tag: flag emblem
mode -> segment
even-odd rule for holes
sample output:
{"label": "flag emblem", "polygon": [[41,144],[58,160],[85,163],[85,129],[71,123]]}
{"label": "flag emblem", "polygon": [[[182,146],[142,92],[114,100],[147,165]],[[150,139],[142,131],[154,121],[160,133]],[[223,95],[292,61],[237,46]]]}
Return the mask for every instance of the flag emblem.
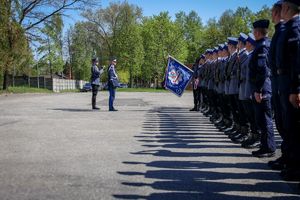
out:
{"label": "flag emblem", "polygon": [[193,71],[178,61],[174,58],[170,56],[169,55],[168,62],[168,63],[166,71],[165,80],[166,80],[165,85],[166,88],[175,94],[180,97],[183,93],[185,89],[190,81],[193,75]]}

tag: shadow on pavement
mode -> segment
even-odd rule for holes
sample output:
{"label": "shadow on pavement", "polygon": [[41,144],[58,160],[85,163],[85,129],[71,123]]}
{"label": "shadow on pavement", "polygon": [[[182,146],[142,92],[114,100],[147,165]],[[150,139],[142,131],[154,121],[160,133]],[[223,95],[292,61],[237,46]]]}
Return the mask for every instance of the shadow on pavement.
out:
{"label": "shadow on pavement", "polygon": [[[192,113],[180,108],[158,108],[147,113],[145,122],[141,133],[135,137],[144,150],[130,153],[135,160],[133,161],[122,161],[130,170],[141,165],[140,169],[145,169],[145,171],[119,171],[118,174],[131,181],[122,181],[122,185],[131,188],[136,188],[136,194],[133,189],[127,191],[122,194],[114,194],[113,197],[117,199],[169,200],[204,200],[208,199],[219,200],[265,200],[269,199],[280,200],[293,200],[300,199],[299,193],[291,188],[296,188],[296,183],[287,184],[281,180],[278,172],[270,170],[266,163],[251,156],[250,152],[243,150],[238,151],[239,145],[234,144],[223,134],[215,129],[206,118],[199,114]],[[153,192],[149,194],[145,194],[137,193],[146,187],[150,187]],[[154,161],[143,162],[143,156],[151,156]],[[143,177],[136,181],[134,177]]]}
{"label": "shadow on pavement", "polygon": [[73,108],[75,109],[71,108],[58,108],[54,109],[51,109],[57,111],[72,112],[95,112],[91,109],[83,109]]}

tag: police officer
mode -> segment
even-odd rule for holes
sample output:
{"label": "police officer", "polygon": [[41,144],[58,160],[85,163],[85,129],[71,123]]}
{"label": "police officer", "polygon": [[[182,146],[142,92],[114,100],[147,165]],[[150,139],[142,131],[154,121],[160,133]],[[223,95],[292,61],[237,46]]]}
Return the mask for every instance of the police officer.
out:
{"label": "police officer", "polygon": [[281,16],[285,22],[285,29],[282,34],[280,34],[278,41],[279,46],[277,52],[277,59],[276,63],[277,67],[278,83],[278,90],[280,103],[283,116],[283,129],[287,134],[286,136],[288,156],[286,164],[286,169],[283,169],[281,173],[282,177],[286,180],[300,180],[300,136],[299,132],[300,128],[300,109],[299,111],[300,103],[300,29],[299,31],[300,23],[299,15],[300,11],[299,7],[300,5],[300,0],[284,0],[282,5]]}
{"label": "police officer", "polygon": [[219,80],[220,78],[220,85],[222,93],[222,102],[221,106],[223,118],[221,122],[215,126],[221,131],[224,131],[228,129],[232,126],[231,111],[229,104],[230,104],[228,97],[228,96],[226,93],[227,88],[225,84],[225,83],[227,80],[226,73],[226,69],[228,65],[228,60],[229,62],[230,55],[227,42],[226,44],[225,42],[223,49],[223,57],[220,69]]}
{"label": "police officer", "polygon": [[239,91],[243,90],[240,88],[243,87],[243,89],[245,85],[241,86],[242,81],[241,77],[242,65],[243,67],[243,71],[245,75],[245,66],[244,64],[248,57],[248,55],[245,48],[248,37],[245,33],[240,33],[238,45],[239,52],[238,54],[238,58],[236,63],[237,69],[237,74],[236,93],[238,93],[234,96],[236,97],[236,102],[238,110],[239,119],[240,127],[239,132],[238,132],[230,137],[233,141],[239,143],[243,141],[247,136],[249,132],[249,128],[248,121],[246,117],[243,117],[245,113],[245,112],[241,98],[244,95]]}
{"label": "police officer", "polygon": [[282,111],[280,107],[280,98],[278,90],[278,83],[277,66],[276,61],[277,57],[276,53],[278,46],[279,41],[278,43],[279,36],[283,33],[284,29],[284,24],[282,20],[281,19],[281,15],[282,1],[278,1],[273,5],[272,12],[272,20],[275,25],[275,32],[272,39],[270,49],[270,55],[269,61],[271,69],[272,75],[271,74],[272,90],[272,100],[274,111],[274,115],[276,126],[277,129],[282,139],[281,148],[282,156],[275,160],[276,161],[271,161],[267,164],[274,170],[282,170],[284,167],[286,163],[288,153],[288,149],[286,137],[287,134],[283,127],[283,120]]}
{"label": "police officer", "polygon": [[199,106],[198,106],[199,108],[198,110],[199,112],[202,107],[203,109],[203,93],[202,80],[204,69],[203,64],[204,66],[205,60],[205,56],[203,53],[200,57],[198,68],[197,74],[198,82],[197,86],[198,94],[198,102]]}
{"label": "police officer", "polygon": [[259,146],[260,146],[260,132],[258,129],[255,119],[254,105],[251,99],[252,95],[252,88],[249,75],[249,63],[251,59],[256,45],[256,41],[254,35],[251,33],[249,33],[246,44],[246,49],[248,53],[248,57],[246,61],[244,63],[241,68],[242,69],[241,74],[241,89],[240,91],[241,95],[240,97],[242,101],[244,107],[245,113],[245,115],[249,122],[250,126],[250,133],[246,136],[242,142],[241,146],[245,148],[255,148]]}
{"label": "police officer", "polygon": [[222,75],[224,72],[223,64],[224,50],[223,52],[225,45],[223,44],[219,44],[218,47],[218,54],[216,64],[215,76],[216,90],[216,97],[217,105],[216,103],[217,113],[217,118],[214,122],[217,128],[220,128],[220,124],[221,126],[224,122],[224,117],[222,105],[223,103],[223,98],[224,84],[222,81]]}
{"label": "police officer", "polygon": [[253,86],[253,96],[255,111],[256,120],[257,124],[261,130],[261,145],[259,150],[251,152],[254,157],[272,157],[275,155],[276,145],[274,139],[274,134],[272,118],[271,98],[272,94],[270,75],[270,71],[268,59],[270,42],[267,37],[268,30],[269,24],[269,20],[259,20],[253,23],[253,31],[257,44],[252,56],[249,67],[249,76]]}
{"label": "police officer", "polygon": [[202,100],[202,107],[201,112],[204,114],[208,114],[206,113],[210,112],[209,106],[208,101],[209,103],[208,96],[208,92],[207,88],[208,80],[207,76],[208,72],[208,66],[210,54],[210,49],[207,49],[205,52],[205,57],[204,61],[202,65],[200,77],[201,78],[201,82]]}
{"label": "police officer", "polygon": [[94,58],[92,59],[91,76],[92,94],[92,109],[96,110],[100,110],[99,109],[96,105],[96,99],[98,91],[100,84],[100,76],[103,72],[103,68],[98,66],[99,63],[98,58]]}
{"label": "police officer", "polygon": [[118,111],[118,110],[114,108],[114,104],[116,89],[118,86],[119,85],[118,76],[116,72],[116,68],[117,60],[115,59],[113,59],[108,69],[108,81],[109,99],[109,111]]}
{"label": "police officer", "polygon": [[189,111],[199,111],[200,103],[200,99],[199,82],[199,77],[198,79],[199,73],[199,66],[200,58],[197,58],[192,68],[193,72],[193,76],[192,83],[193,91],[194,107]]}
{"label": "police officer", "polygon": [[237,70],[235,66],[236,64],[238,54],[237,50],[238,38],[233,37],[229,37],[228,40],[228,47],[230,54],[226,68],[226,70],[225,93],[227,96],[228,100],[230,103],[230,110],[233,118],[233,122],[234,122],[232,127],[226,130],[225,129],[225,134],[229,135],[234,134],[238,131],[239,128],[238,123],[239,125],[238,109],[237,111],[236,99],[235,95],[238,93],[236,93],[237,85],[236,87],[237,82],[236,75],[236,70]]}

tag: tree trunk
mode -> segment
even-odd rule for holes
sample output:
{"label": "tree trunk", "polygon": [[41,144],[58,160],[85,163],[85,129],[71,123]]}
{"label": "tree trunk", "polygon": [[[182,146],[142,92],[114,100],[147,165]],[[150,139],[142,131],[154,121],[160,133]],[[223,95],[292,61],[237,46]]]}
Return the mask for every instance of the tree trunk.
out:
{"label": "tree trunk", "polygon": [[8,88],[8,71],[6,70],[4,71],[3,80],[3,90],[7,90]]}

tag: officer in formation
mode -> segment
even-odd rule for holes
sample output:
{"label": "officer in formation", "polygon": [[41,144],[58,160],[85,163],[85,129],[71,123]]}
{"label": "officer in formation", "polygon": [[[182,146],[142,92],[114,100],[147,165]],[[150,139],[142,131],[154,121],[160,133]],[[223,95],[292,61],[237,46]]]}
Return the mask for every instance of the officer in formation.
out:
{"label": "officer in formation", "polygon": [[276,127],[283,140],[281,147],[282,154],[280,158],[268,163],[272,169],[281,170],[282,177],[286,180],[300,180],[300,84],[300,0],[283,0],[274,4],[272,11],[272,19],[275,25],[275,33],[271,42],[267,37],[269,25],[269,20],[259,20],[253,23],[253,33],[245,34],[241,32],[238,38],[229,37],[227,42],[211,49],[207,49],[200,57],[194,80],[197,80],[200,94],[200,111],[212,121],[218,129],[224,132],[234,143],[240,143],[243,148],[259,148],[251,154],[256,157],[274,157],[276,148],[273,126],[272,108],[274,112]]}
{"label": "officer in formation", "polygon": [[200,88],[200,84],[198,76],[199,76],[199,69],[200,71],[199,65],[200,67],[199,63],[201,58],[197,58],[192,68],[193,72],[194,71],[193,75],[192,84],[193,90],[194,106],[190,111],[199,111],[200,101],[201,103]]}
{"label": "officer in formation", "polygon": [[100,84],[100,76],[103,72],[104,71],[102,67],[98,67],[99,62],[97,57],[92,59],[91,76],[92,94],[92,109],[96,110],[100,110],[99,109],[96,105],[96,99]]}
{"label": "officer in formation", "polygon": [[274,107],[278,130],[283,140],[281,147],[282,155],[279,159],[269,163],[272,168],[275,169],[281,170],[282,177],[286,180],[300,180],[300,136],[299,132],[300,128],[300,50],[300,21],[299,17],[300,9],[300,0],[284,0],[281,5],[281,19],[275,18],[276,11],[274,7],[273,12],[273,22],[277,22],[276,29],[276,33],[273,39],[273,48],[271,59],[272,76],[273,91],[276,95],[273,96],[275,106]]}

